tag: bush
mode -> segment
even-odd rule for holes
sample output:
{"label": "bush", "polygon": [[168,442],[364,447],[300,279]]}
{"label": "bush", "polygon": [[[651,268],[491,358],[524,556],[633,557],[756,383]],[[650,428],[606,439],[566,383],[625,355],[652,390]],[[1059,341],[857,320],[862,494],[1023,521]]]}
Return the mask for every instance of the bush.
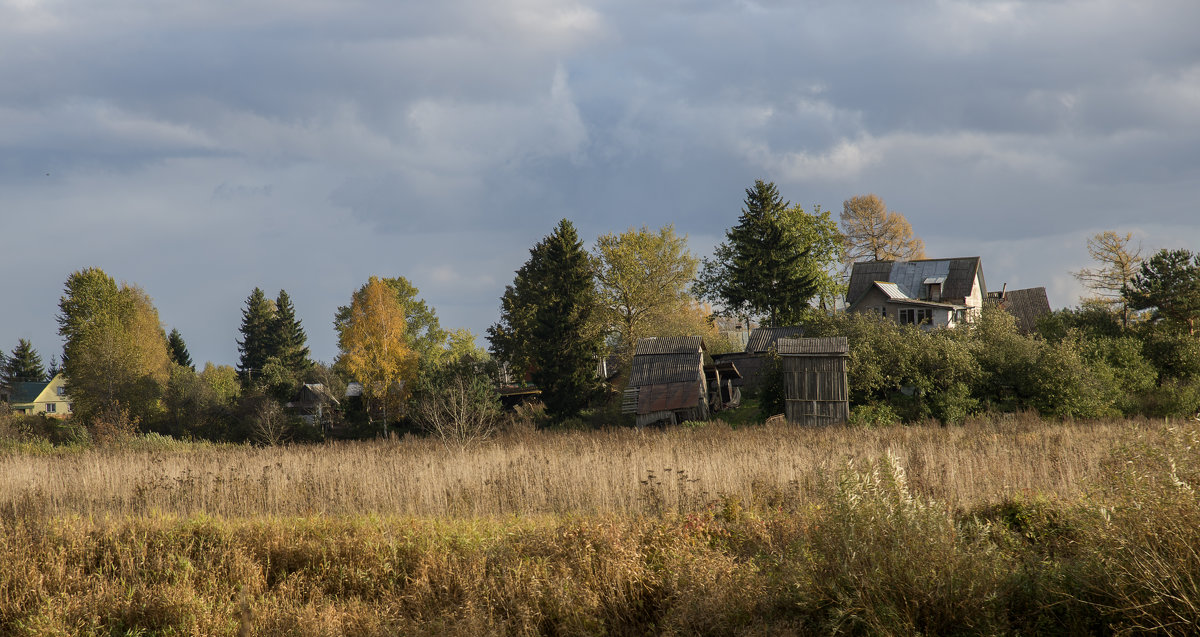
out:
{"label": "bush", "polygon": [[1077,340],[1070,338],[1041,347],[1036,363],[1029,373],[1031,397],[1029,403],[1042,414],[1062,418],[1076,418],[1093,419],[1116,415],[1115,405],[1118,391],[1112,369],[1104,361],[1087,361],[1083,354],[1083,348]]}
{"label": "bush", "polygon": [[849,425],[871,427],[895,424],[901,421],[900,417],[890,405],[882,403],[870,403],[865,405],[858,405],[851,408],[849,418]]}
{"label": "bush", "polygon": [[472,373],[465,369],[449,369],[430,376],[418,393],[413,416],[424,430],[440,439],[445,446],[462,449],[486,440],[495,432],[501,413],[499,398],[486,376]]}

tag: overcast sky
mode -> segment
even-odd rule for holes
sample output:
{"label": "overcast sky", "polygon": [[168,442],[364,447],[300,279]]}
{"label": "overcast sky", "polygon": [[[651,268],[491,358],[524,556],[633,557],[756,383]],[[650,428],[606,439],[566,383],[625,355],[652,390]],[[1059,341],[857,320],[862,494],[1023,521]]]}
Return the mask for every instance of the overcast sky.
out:
{"label": "overcast sky", "polygon": [[28,337],[47,361],[61,350],[54,319],[64,280],[75,270],[94,265],[149,292],[167,329],[179,328],[196,362],[236,363],[240,311],[253,287],[289,292],[308,333],[313,356],[330,363],[337,354],[332,315],[370,275],[408,277],[449,328],[467,327],[479,335],[498,318],[499,297],[532,246],[564,216],[574,221],[586,241],[633,226],[674,223],[703,257],[737,219],[746,188],[757,178],[775,181],[786,200],[837,211],[849,196],[874,192],[911,221],[931,257],[980,256],[990,288],[1047,286],[1053,307],[1075,306],[1082,291],[1069,272],[1089,264],[1084,241],[1101,230],[1132,231],[1148,252],[1162,247],[1200,249],[1200,2],[1182,1],[982,2],[627,0],[175,0],[0,0],[0,347],[7,351]]}

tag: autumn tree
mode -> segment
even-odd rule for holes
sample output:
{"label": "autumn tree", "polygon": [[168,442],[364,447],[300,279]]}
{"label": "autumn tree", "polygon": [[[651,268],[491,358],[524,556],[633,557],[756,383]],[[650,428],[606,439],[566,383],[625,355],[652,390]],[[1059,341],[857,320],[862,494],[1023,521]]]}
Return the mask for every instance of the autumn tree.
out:
{"label": "autumn tree", "polygon": [[914,235],[911,225],[900,213],[888,210],[881,198],[874,194],[851,197],[843,202],[843,210],[840,216],[844,241],[844,260],[848,263],[859,261],[879,261],[925,259],[924,242]]}
{"label": "autumn tree", "polygon": [[[441,359],[448,333],[441,328],[436,312],[422,299],[418,296],[420,290],[404,277],[378,279],[391,290],[392,294],[403,310],[405,318],[404,338],[410,349],[416,353],[422,365],[433,365]],[[334,326],[340,338],[350,320],[352,303],[365,293],[365,285],[354,293],[351,305],[341,306],[335,312]]]}
{"label": "autumn tree", "polygon": [[1196,321],[1200,314],[1200,255],[1195,255],[1186,249],[1172,250],[1163,249],[1142,263],[1127,288],[1126,301],[1130,308],[1138,310],[1153,309],[1156,317],[1172,324],[1185,327],[1189,335],[1195,335]]}
{"label": "autumn tree", "polygon": [[168,352],[173,363],[182,367],[186,367],[194,370],[194,365],[186,345],[178,329],[173,328],[167,337]]}
{"label": "autumn tree", "polygon": [[139,287],[127,285],[117,286],[114,280],[97,267],[72,273],[66,282],[64,296],[60,299],[59,332],[64,338],[64,373],[67,379],[67,389],[74,402],[73,410],[86,420],[97,417],[109,418],[121,412],[144,422],[161,411],[161,399],[170,375],[170,362],[165,335],[150,297]]}
{"label": "autumn tree", "polygon": [[1085,268],[1072,273],[1078,280],[1095,293],[1095,297],[1090,300],[1118,311],[1123,327],[1128,327],[1129,307],[1126,298],[1129,283],[1137,273],[1142,262],[1140,246],[1136,248],[1131,248],[1132,233],[1120,235],[1112,231],[1106,231],[1095,235],[1087,240],[1087,250],[1092,259],[1099,265],[1094,268]]}
{"label": "autumn tree", "polygon": [[363,386],[363,394],[370,414],[373,408],[383,413],[383,429],[386,434],[388,413],[399,413],[416,376],[418,356],[405,338],[406,324],[404,308],[392,287],[382,279],[371,277],[368,283],[354,295],[339,333],[340,365]]}
{"label": "autumn tree", "polygon": [[756,180],[754,187],[747,190],[739,223],[726,232],[726,241],[715,247],[713,260],[705,259],[694,290],[698,297],[723,307],[724,313],[744,317],[761,317],[773,326],[798,321],[806,311],[810,301],[820,292],[821,249],[812,243],[812,235],[805,233],[800,223],[805,213],[782,199],[773,183]]}
{"label": "autumn tree", "polygon": [[694,302],[688,291],[695,275],[699,261],[687,250],[687,237],[677,235],[673,226],[667,225],[655,232],[643,226],[640,230],[630,229],[620,234],[606,234],[598,238],[594,250],[598,298],[600,306],[599,318],[607,331],[615,336],[617,350],[628,353],[640,337],[677,335],[672,328],[675,317]]}
{"label": "autumn tree", "polygon": [[22,337],[6,359],[0,352],[0,387],[14,388],[18,382],[42,382],[47,379],[45,370],[40,356],[29,341]]}
{"label": "autumn tree", "polygon": [[551,234],[540,241],[530,251],[530,257],[517,272],[513,284],[506,287],[502,302],[500,321],[488,329],[488,339],[496,356],[519,370],[530,370],[534,382],[541,390],[548,414],[560,419],[576,415],[588,404],[597,386],[594,370],[600,352],[602,335],[594,326],[593,314],[598,308],[591,260],[570,221],[563,219]]}

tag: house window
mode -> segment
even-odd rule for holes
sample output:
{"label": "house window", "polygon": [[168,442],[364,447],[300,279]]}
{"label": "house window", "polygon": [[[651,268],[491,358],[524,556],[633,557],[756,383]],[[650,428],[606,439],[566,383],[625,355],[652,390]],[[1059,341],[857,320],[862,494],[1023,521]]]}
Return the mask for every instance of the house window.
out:
{"label": "house window", "polygon": [[58,396],[65,396],[66,392],[65,391],[65,387],[61,386],[57,386],[56,391]]}
{"label": "house window", "polygon": [[55,413],[56,411],[56,403],[51,402],[46,404],[46,412],[49,413]]}
{"label": "house window", "polygon": [[927,308],[914,309],[913,308],[899,310],[899,320],[900,324],[911,325],[916,325],[932,323],[932,310]]}

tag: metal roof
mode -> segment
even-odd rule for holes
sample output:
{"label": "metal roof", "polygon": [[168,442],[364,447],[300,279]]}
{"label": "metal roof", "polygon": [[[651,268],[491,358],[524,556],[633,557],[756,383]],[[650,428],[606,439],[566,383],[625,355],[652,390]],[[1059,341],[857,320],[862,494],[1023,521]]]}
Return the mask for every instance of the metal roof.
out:
{"label": "metal roof", "polygon": [[779,327],[762,327],[754,329],[750,334],[745,351],[755,353],[765,353],[781,338],[793,338],[803,336],[804,330],[802,326],[783,326]]}
{"label": "metal roof", "polygon": [[676,337],[651,337],[639,339],[635,349],[635,356],[646,355],[696,353],[704,349],[702,337],[698,336],[680,336]]}
{"label": "metal roof", "polygon": [[897,285],[898,284],[881,281],[877,281],[873,284],[886,294],[890,299],[897,300],[902,300],[910,298],[901,291]]}
{"label": "metal roof", "polygon": [[970,295],[975,278],[979,279],[982,296],[987,294],[980,260],[978,256],[946,259],[926,259],[906,261],[890,261],[858,262],[853,264],[846,296],[847,304],[852,305],[877,282],[889,282],[895,284],[905,297],[919,299],[926,295],[924,288],[928,279],[934,282],[941,278],[942,287],[940,295],[942,299],[964,299]]}
{"label": "metal roof", "polygon": [[10,403],[14,405],[34,402],[50,383],[46,382],[15,382],[12,387],[12,391],[9,398]]}
{"label": "metal roof", "polygon": [[789,356],[843,356],[848,355],[848,339],[844,337],[818,337],[820,338],[779,339],[777,346],[777,350],[780,355]]}
{"label": "metal roof", "polygon": [[688,381],[697,383],[702,373],[702,354],[697,351],[692,353],[658,354],[640,354],[633,357],[629,386],[641,386]]}
{"label": "metal roof", "polygon": [[700,384],[694,381],[651,385],[640,388],[638,395],[637,414],[642,415],[662,411],[695,408],[700,402]]}

